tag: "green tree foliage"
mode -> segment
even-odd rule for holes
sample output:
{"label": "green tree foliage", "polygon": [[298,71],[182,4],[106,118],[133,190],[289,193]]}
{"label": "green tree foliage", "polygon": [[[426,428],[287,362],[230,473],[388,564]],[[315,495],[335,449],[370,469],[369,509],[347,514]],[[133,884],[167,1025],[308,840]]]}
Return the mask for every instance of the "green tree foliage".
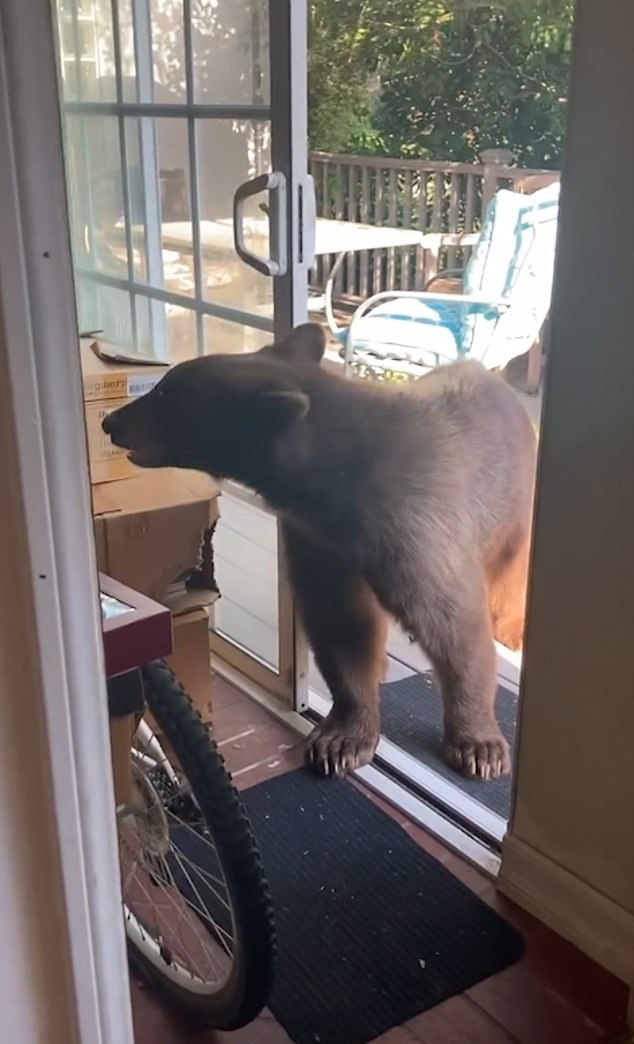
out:
{"label": "green tree foliage", "polygon": [[371,84],[378,70],[379,59],[378,52],[371,42],[370,24],[375,3],[365,3],[360,0],[317,0],[311,4],[311,17],[309,29],[309,136],[313,148],[336,152],[360,146],[366,136],[372,133],[373,98]]}
{"label": "green tree foliage", "polygon": [[309,63],[310,76],[311,146],[330,151],[359,151],[472,162],[482,149],[494,146],[510,148],[521,166],[559,167],[565,123],[573,0],[330,0],[313,0]]}

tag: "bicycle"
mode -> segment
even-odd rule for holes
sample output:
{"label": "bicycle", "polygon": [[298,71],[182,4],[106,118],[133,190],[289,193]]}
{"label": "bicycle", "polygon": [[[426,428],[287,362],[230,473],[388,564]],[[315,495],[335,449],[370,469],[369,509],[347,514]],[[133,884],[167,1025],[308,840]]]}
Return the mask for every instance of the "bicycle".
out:
{"label": "bicycle", "polygon": [[101,583],[111,734],[126,722],[124,758],[113,756],[124,919],[130,964],[185,1016],[208,1029],[235,1030],[253,1020],[266,1003],[272,986],[276,947],[271,897],[249,820],[218,749],[180,683],[162,658],[171,651],[171,621],[169,610],[102,576]]}

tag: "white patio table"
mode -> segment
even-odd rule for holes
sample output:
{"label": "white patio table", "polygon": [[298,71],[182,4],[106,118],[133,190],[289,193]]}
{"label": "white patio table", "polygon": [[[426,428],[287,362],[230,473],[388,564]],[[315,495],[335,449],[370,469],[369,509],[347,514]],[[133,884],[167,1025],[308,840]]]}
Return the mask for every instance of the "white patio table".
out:
{"label": "white patio table", "polygon": [[[375,226],[341,220],[317,218],[315,233],[315,256],[333,255],[334,260],[330,268],[322,295],[312,297],[309,302],[309,311],[315,311],[323,308],[330,328],[335,335],[339,330],[333,312],[333,292],[335,278],[347,254],[356,252],[423,245],[424,239],[423,233],[414,229],[405,229],[388,226]],[[231,219],[205,220],[200,222],[201,253],[208,256],[216,250],[233,249],[233,223]],[[183,253],[193,252],[192,226],[190,222],[168,222],[162,224],[162,245],[164,249],[173,250]],[[269,227],[267,217],[244,220],[244,229],[250,240],[262,239],[263,244],[268,243]]]}

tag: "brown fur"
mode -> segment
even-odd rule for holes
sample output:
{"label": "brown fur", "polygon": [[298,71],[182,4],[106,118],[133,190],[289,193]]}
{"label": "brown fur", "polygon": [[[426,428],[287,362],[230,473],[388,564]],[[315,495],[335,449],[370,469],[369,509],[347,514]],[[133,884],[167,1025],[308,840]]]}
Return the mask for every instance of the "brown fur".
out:
{"label": "brown fur", "polygon": [[489,603],[495,639],[501,644],[514,651],[520,650],[523,642],[526,594],[530,546],[529,532],[521,536],[504,561],[500,562],[496,571],[488,577],[489,591]]}
{"label": "brown fur", "polygon": [[310,737],[308,760],[323,773],[342,773],[371,759],[379,737],[379,685],[384,673],[387,621],[392,615],[417,641],[433,662],[443,691],[446,754],[451,763],[470,776],[494,777],[510,769],[509,750],[495,719],[496,663],[493,635],[517,648],[522,635],[535,455],[535,433],[521,405],[508,385],[472,361],[441,368],[408,386],[346,380],[319,367],[325,344],[320,328],[306,324],[281,343],[249,356],[209,356],[174,367],[151,393],[105,418],[103,429],[141,465],[195,468],[244,483],[264,496],[281,517],[291,578],[304,624],[321,671],[333,695],[333,710]]}

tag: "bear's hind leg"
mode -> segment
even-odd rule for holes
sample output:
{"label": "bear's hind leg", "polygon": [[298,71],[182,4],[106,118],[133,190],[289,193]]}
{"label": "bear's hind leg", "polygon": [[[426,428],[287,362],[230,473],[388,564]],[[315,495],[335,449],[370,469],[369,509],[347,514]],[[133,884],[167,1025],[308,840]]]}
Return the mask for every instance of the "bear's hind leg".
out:
{"label": "bear's hind leg", "polygon": [[531,534],[527,534],[496,567],[494,574],[489,582],[489,602],[495,639],[501,644],[514,651],[521,650],[523,642]]}
{"label": "bear's hind leg", "polygon": [[437,588],[429,577],[421,585],[417,606],[409,607],[407,625],[431,660],[439,680],[443,696],[445,756],[449,762],[467,776],[489,779],[508,773],[511,765],[509,745],[501,732],[495,716],[495,703],[497,684],[497,662],[485,581],[481,568],[476,564],[464,563],[459,575],[454,575],[446,590]]}

